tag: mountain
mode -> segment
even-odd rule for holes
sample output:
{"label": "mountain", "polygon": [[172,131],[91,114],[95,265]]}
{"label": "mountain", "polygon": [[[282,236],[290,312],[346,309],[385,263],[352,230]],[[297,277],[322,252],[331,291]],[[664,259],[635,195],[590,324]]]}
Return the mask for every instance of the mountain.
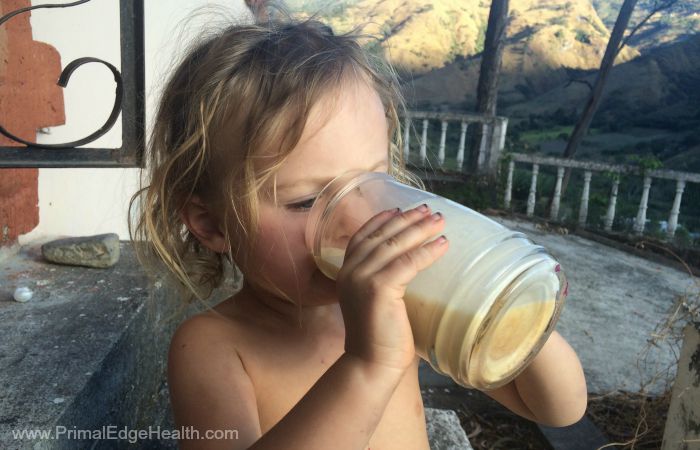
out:
{"label": "mountain", "polygon": [[[643,54],[652,49],[670,43],[686,39],[695,34],[700,33],[700,0],[678,0],[672,7],[663,10],[651,17],[649,21],[642,27],[638,31],[630,41],[630,45],[634,47]],[[613,27],[623,0],[591,0],[598,14],[609,29]],[[636,6],[630,21],[630,29],[643,20],[651,11],[656,2],[650,1],[639,1]]]}
{"label": "mountain", "polygon": [[[511,118],[511,131],[518,132],[535,129],[572,127],[590,91],[584,82],[592,85],[622,0],[511,0],[508,28],[499,85],[498,112]],[[317,0],[290,0],[309,14],[316,13],[341,33],[364,24],[364,32],[377,35],[366,43],[372,51],[381,52],[398,68],[402,77],[404,93],[412,109],[473,111],[485,30],[490,2],[477,0],[344,0],[332,2]],[[679,0],[677,5],[661,14],[638,32],[639,42],[653,40],[655,44],[633,46],[634,40],[618,56],[593,125],[602,133],[593,146],[599,150],[593,156],[623,157],[613,147],[633,146],[631,154],[650,144],[655,155],[678,160],[668,167],[683,164],[678,152],[687,147],[699,155],[700,132],[700,33],[685,35],[672,25],[687,20],[694,23],[700,0]],[[642,20],[653,0],[640,0],[632,22]],[[663,24],[669,24],[675,35],[663,32]],[[561,141],[548,151],[560,152]],[[566,134],[567,129],[558,129],[554,135]]]}
{"label": "mountain", "polygon": [[[654,122],[656,126],[676,121],[688,116],[693,117],[700,112],[700,33],[686,40],[655,49],[644,55],[631,61],[615,66],[611,72],[605,88],[603,102],[599,111],[603,115],[608,114],[615,120],[638,126],[645,122]],[[525,102],[505,108],[508,114],[521,117],[531,114],[547,115],[552,114],[558,109],[580,109],[588,94],[588,87],[581,83],[563,84]],[[580,78],[592,84],[596,78],[594,72]]]}
{"label": "mountain", "polygon": [[[566,82],[580,73],[598,68],[610,34],[588,0],[568,1],[538,1],[520,0],[512,2],[506,45],[504,49],[499,92],[499,105],[504,106],[521,103],[544,93]],[[461,58],[439,69],[413,77],[406,90],[410,103],[416,108],[437,107],[449,109],[472,109],[475,101],[476,87],[481,59],[478,54],[471,57]],[[624,48],[616,60],[618,64],[640,56],[633,48]]]}
{"label": "mountain", "polygon": [[488,11],[488,3],[476,0],[439,0],[435,1],[421,0],[357,0],[353,1],[329,3],[318,10],[316,2],[304,2],[304,10],[311,13],[317,12],[338,32],[346,32],[361,27],[361,33],[374,36],[364,42],[373,50],[382,53],[401,72],[424,73],[433,69],[440,68],[453,61],[459,56],[472,55],[482,50]]}
{"label": "mountain", "polygon": [[[373,50],[380,51],[400,72],[420,75],[475,56],[482,52],[490,2],[479,0],[353,0],[322,4],[315,0],[298,0],[292,3],[308,13],[316,12],[340,33],[362,26],[362,32],[376,37],[366,42]],[[508,53],[513,55],[505,61],[516,65],[530,75],[558,68],[589,69],[598,65],[609,36],[608,30],[589,0],[512,0],[508,33]],[[634,49],[625,49],[618,58],[623,62],[639,55]]]}

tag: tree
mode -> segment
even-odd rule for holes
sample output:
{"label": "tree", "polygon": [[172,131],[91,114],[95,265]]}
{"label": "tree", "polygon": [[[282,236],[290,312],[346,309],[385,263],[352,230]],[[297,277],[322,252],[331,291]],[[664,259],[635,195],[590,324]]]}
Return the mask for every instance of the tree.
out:
{"label": "tree", "polygon": [[[493,0],[490,9],[481,63],[479,79],[477,89],[476,113],[493,116],[496,112],[497,95],[502,56],[506,33],[509,4],[509,0]],[[473,174],[478,173],[478,165],[479,151],[482,135],[481,128],[470,134],[469,145],[469,157],[466,169]]]}
{"label": "tree", "polygon": [[[594,115],[600,104],[604,87],[616,57],[637,31],[655,14],[674,5],[678,0],[655,1],[648,15],[634,27],[627,37],[622,39],[638,0],[624,0],[614,26],[594,84],[591,89],[586,105],[567,143],[563,157],[572,159],[577,150],[588,131]],[[570,175],[570,170],[566,169],[560,193],[564,194]]]}
{"label": "tree", "polygon": [[258,22],[264,22],[268,20],[268,12],[267,10],[268,6],[268,2],[264,0],[245,0],[245,4],[251,11],[257,23]]}

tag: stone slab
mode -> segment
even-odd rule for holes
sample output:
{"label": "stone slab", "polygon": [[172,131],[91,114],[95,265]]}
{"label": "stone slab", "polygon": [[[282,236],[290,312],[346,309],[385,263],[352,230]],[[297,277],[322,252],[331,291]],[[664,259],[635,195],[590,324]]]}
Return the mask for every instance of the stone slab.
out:
{"label": "stone slab", "polygon": [[41,247],[43,256],[46,260],[54,263],[89,267],[104,268],[110,267],[118,262],[120,253],[120,247],[119,238],[116,233],[108,233],[99,235],[67,238],[59,239],[45,243]]}
{"label": "stone slab", "polygon": [[443,409],[425,408],[425,412],[428,436],[431,450],[473,450],[464,430],[461,426],[459,419],[455,411]]}

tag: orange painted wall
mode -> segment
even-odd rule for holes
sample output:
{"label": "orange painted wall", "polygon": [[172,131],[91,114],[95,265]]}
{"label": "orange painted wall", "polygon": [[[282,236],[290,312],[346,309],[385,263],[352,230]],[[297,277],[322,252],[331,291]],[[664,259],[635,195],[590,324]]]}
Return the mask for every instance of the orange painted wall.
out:
{"label": "orange painted wall", "polygon": [[[11,19],[0,27],[0,122],[7,130],[24,139],[35,141],[37,128],[65,124],[65,118],[62,89],[56,85],[61,69],[60,55],[52,46],[33,40],[29,21],[30,13],[24,13]],[[38,190],[38,169],[0,169],[0,246],[7,246],[16,242],[19,235],[29,232],[39,224]],[[30,0],[0,0],[0,16],[31,5]],[[20,145],[0,135],[0,146],[15,146]]]}

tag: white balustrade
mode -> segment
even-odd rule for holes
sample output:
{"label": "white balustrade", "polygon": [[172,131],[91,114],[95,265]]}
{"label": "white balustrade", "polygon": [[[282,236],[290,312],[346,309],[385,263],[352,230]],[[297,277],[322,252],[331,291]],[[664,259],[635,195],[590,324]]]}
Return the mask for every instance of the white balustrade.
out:
{"label": "white balustrade", "polygon": [[420,151],[420,156],[421,164],[424,164],[427,158],[427,141],[428,119],[424,119],[423,122],[422,136],[421,140]]}
{"label": "white balustrade", "polygon": [[578,222],[579,226],[585,227],[588,213],[588,208],[590,188],[590,183],[592,175],[592,171],[585,171],[584,176],[584,184],[579,211],[579,215]]}
{"label": "white balustrade", "polygon": [[634,232],[638,235],[642,235],[645,227],[647,206],[649,193],[651,184],[651,178],[649,175],[645,175],[643,183],[643,190],[641,198],[637,216],[634,225]]}
{"label": "white balustrade", "polygon": [[550,220],[554,221],[558,221],[558,216],[560,205],[562,182],[565,170],[565,167],[557,167],[557,176],[555,188],[550,213]]}
{"label": "white balustrade", "polygon": [[438,157],[439,165],[441,166],[444,164],[445,156],[446,134],[448,125],[448,122],[443,120],[441,123],[441,135],[438,153]]}
{"label": "white balustrade", "polygon": [[618,178],[614,178],[610,196],[610,197],[607,211],[604,224],[604,230],[610,232],[614,221],[616,206],[618,192],[619,180]]}
{"label": "white balustrade", "polygon": [[527,202],[527,213],[526,213],[528,217],[532,217],[534,214],[535,205],[536,201],[536,194],[537,178],[539,169],[539,165],[535,163],[532,169],[532,176],[530,189]]}
{"label": "white balustrade", "polygon": [[493,174],[497,173],[499,159],[504,146],[508,121],[506,117],[443,112],[411,111],[403,119],[403,157],[406,162],[411,161],[411,147],[410,143],[411,125],[417,123],[418,119],[422,121],[422,131],[419,137],[419,158],[414,158],[412,163],[421,166],[429,165],[428,144],[428,130],[431,120],[439,120],[441,124],[441,131],[439,143],[435,147],[437,160],[440,166],[444,166],[447,158],[447,141],[450,122],[460,123],[460,131],[459,144],[456,154],[456,165],[461,170],[464,164],[467,141],[467,132],[471,124],[479,126],[483,133],[479,141],[478,168]]}
{"label": "white balustrade", "polygon": [[669,237],[673,237],[675,233],[677,226],[678,217],[680,212],[680,208],[682,197],[685,187],[685,180],[678,178],[676,186],[676,192],[673,203],[668,222],[668,228],[667,232]]}
{"label": "white balustrade", "polygon": [[459,168],[462,168],[464,159],[464,155],[466,138],[466,134],[468,126],[467,123],[462,121],[461,126],[460,138],[457,156],[457,163]]}
{"label": "white balustrade", "polygon": [[511,160],[508,165],[507,185],[504,200],[504,204],[506,209],[510,208],[512,196],[512,189],[513,179],[514,167],[515,163]]}
{"label": "white balustrade", "polygon": [[408,116],[404,118],[404,124],[403,145],[404,161],[408,162],[409,158],[409,148],[410,134],[411,120]]}

